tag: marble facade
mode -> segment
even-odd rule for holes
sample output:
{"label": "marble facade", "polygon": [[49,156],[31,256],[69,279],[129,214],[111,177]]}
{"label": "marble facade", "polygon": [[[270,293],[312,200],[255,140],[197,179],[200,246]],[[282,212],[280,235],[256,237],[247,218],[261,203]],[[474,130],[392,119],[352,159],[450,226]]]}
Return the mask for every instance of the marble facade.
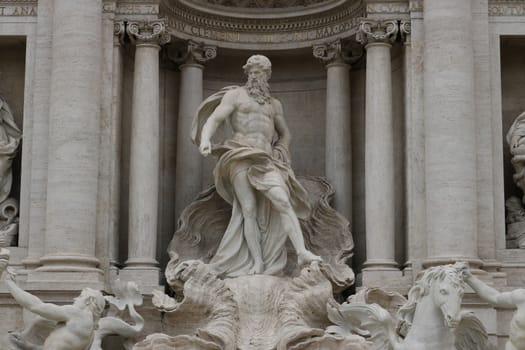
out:
{"label": "marble facade", "polygon": [[[525,47],[525,2],[505,0],[305,0],[285,1],[135,0],[0,0],[0,93],[8,102],[23,133],[22,147],[13,164],[16,196],[19,202],[19,234],[16,246],[10,247],[12,268],[17,269],[17,284],[46,301],[67,304],[86,286],[110,292],[115,279],[137,282],[146,300],[141,312],[145,319],[145,335],[157,331],[161,322],[151,305],[152,292],[165,287],[163,272],[169,258],[166,251],[182,211],[212,181],[213,159],[202,159],[190,138],[191,119],[200,102],[226,85],[237,85],[245,80],[239,68],[253,53],[264,53],[273,61],[272,94],[282,102],[286,119],[293,136],[291,150],[295,174],[326,177],[335,188],[334,207],[349,220],[355,246],[352,267],[356,275],[356,287],[379,287],[405,295],[425,268],[467,260],[475,276],[501,291],[525,286],[525,249],[509,249],[506,245],[505,200],[524,195],[513,183],[511,157],[505,136],[515,118],[525,110],[523,51]],[[482,320],[492,342],[504,348],[512,311],[495,308],[469,292],[462,303]],[[16,305],[0,281],[0,337],[31,317]]]}

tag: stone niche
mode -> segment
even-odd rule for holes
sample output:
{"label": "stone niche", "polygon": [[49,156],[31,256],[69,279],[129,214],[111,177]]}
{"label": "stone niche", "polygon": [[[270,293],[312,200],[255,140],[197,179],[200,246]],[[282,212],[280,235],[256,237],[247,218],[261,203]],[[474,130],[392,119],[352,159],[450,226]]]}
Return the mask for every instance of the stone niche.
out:
{"label": "stone niche", "polygon": [[[22,36],[0,36],[0,95],[9,105],[14,117],[14,121],[20,130],[23,130],[24,101],[25,79],[26,45],[26,37]],[[23,145],[20,144],[14,160],[12,164],[13,180],[11,191],[9,197],[15,199],[18,203],[20,200],[21,159]]]}
{"label": "stone niche", "polygon": [[[525,36],[506,36],[501,38],[500,42],[501,64],[502,107],[502,136],[504,160],[504,171],[505,201],[514,196],[521,199],[524,195],[522,190],[515,184],[513,177],[515,170],[511,162],[512,156],[506,140],[506,136],[509,129],[518,115],[525,111],[525,68],[523,64],[523,50],[525,50]],[[507,241],[507,248],[517,248],[509,241]],[[509,232],[509,226],[507,226],[507,235]],[[517,223],[513,226],[521,224]],[[507,209],[507,215],[509,214]]]}

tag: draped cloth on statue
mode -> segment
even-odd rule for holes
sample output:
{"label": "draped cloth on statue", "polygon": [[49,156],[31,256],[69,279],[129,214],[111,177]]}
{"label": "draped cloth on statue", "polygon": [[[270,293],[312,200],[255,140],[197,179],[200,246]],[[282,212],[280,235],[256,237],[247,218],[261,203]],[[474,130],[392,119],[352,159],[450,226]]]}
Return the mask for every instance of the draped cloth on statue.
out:
{"label": "draped cloth on statue", "polygon": [[[310,209],[307,192],[297,180],[289,164],[289,158],[288,151],[277,142],[273,147],[271,154],[236,140],[226,140],[222,145],[214,146],[212,153],[218,159],[214,172],[214,177],[216,189],[220,196],[232,206],[232,214],[227,228],[216,252],[210,262],[210,268],[219,275],[227,277],[234,277],[248,274],[255,262],[249,250],[244,236],[243,223],[243,215],[232,184],[233,179],[238,173],[240,164],[248,164],[240,169],[247,172],[249,182],[256,192],[257,223],[261,233],[261,250],[265,267],[264,274],[276,275],[281,274],[286,265],[287,253],[285,245],[288,235],[283,231],[279,214],[263,194],[273,187],[280,187],[287,193],[291,204],[298,218],[307,218],[310,214]],[[199,146],[202,128],[207,119],[219,104],[226,92],[237,87],[231,86],[223,89],[204,100],[198,109],[192,125],[192,140]]]}
{"label": "draped cloth on statue", "polygon": [[[310,208],[306,191],[297,180],[292,170],[284,159],[279,159],[263,151],[233,140],[229,140],[212,152],[219,157],[214,172],[216,189],[220,196],[232,206],[232,216],[216,253],[210,262],[211,269],[220,275],[231,277],[246,275],[254,265],[254,261],[250,253],[244,237],[243,226],[243,216],[231,182],[236,174],[239,162],[251,164],[246,169],[249,182],[256,191],[257,224],[261,233],[261,248],[265,269],[264,274],[275,275],[280,274],[286,265],[287,255],[285,244],[288,236],[282,229],[280,215],[272,206],[269,200],[263,194],[273,187],[280,187],[287,193],[296,214],[299,218],[306,219],[310,214]],[[276,151],[276,156],[283,153]]]}
{"label": "draped cloth on statue", "polygon": [[12,111],[6,101],[0,96],[0,203],[4,202],[9,196],[12,186],[12,173],[11,168],[13,159],[16,153],[22,134],[15,122]]}

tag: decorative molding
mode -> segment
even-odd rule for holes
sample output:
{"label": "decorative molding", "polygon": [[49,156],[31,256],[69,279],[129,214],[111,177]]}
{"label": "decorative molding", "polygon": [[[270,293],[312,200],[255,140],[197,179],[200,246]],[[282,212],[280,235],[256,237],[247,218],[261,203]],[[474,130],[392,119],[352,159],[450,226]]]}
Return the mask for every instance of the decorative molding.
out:
{"label": "decorative molding", "polygon": [[423,12],[423,0],[410,0],[410,3],[409,8],[410,12]]}
{"label": "decorative molding", "polygon": [[198,43],[194,41],[190,40],[183,46],[178,46],[174,48],[170,48],[167,52],[169,59],[178,64],[187,64],[192,63],[203,64],[212,59],[216,58],[217,54],[217,50],[216,46],[206,45],[203,43]]}
{"label": "decorative molding", "polygon": [[333,63],[342,63],[353,64],[362,57],[363,53],[362,46],[360,45],[352,45],[352,42],[347,41],[343,42],[340,40],[336,40],[336,41],[313,46],[313,56],[319,60],[326,65]]}
{"label": "decorative molding", "polygon": [[359,18],[365,15],[365,7],[362,1],[346,2],[325,11],[315,12],[309,15],[299,16],[287,13],[272,17],[250,16],[239,17],[210,13],[191,6],[180,0],[163,0],[161,7],[161,14],[168,17],[170,31],[173,36],[186,40],[192,39],[210,42],[219,46],[249,48],[266,44],[276,46],[286,47],[291,44],[295,47],[307,47],[319,42],[347,38],[355,34],[359,24]]}
{"label": "decorative molding", "polygon": [[130,38],[134,43],[139,44],[148,43],[160,45],[164,45],[170,41],[170,36],[167,31],[166,21],[162,19],[163,20],[145,21],[132,21],[127,23],[127,32]]}
{"label": "decorative molding", "polygon": [[36,0],[0,0],[0,17],[36,17],[38,5]]}
{"label": "decorative molding", "polygon": [[331,0],[195,0],[195,2],[202,3],[206,5],[217,5],[226,7],[245,8],[279,8],[302,7],[306,7],[323,3],[329,2]]}
{"label": "decorative molding", "polygon": [[122,44],[123,42],[124,37],[126,33],[126,27],[124,21],[115,21],[114,24],[114,44],[117,45]]}
{"label": "decorative molding", "polygon": [[400,21],[399,26],[399,30],[402,38],[405,43],[410,42],[411,28],[411,21]]}
{"label": "decorative molding", "polygon": [[397,34],[399,30],[398,22],[395,20],[374,20],[366,19],[361,22],[358,35],[356,37],[357,41],[361,42],[363,45],[371,43],[382,42],[389,43],[393,42],[396,38]]}

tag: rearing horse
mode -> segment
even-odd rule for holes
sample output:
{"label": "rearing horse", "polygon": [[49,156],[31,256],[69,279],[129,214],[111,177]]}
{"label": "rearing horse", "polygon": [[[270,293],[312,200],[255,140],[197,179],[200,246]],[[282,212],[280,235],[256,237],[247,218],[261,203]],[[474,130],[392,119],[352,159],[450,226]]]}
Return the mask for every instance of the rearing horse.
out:
{"label": "rearing horse", "polygon": [[[338,326],[330,327],[329,332],[342,333],[355,332],[368,336],[373,344],[372,349],[411,350],[472,350],[485,349],[488,337],[482,324],[474,315],[460,311],[465,285],[463,278],[463,271],[467,266],[463,263],[457,263],[453,265],[440,266],[429,268],[410,290],[408,294],[408,300],[399,310],[395,317],[379,305],[362,303],[345,303],[336,308],[329,307],[329,318]],[[400,329],[409,329],[405,332],[397,331]]]}

